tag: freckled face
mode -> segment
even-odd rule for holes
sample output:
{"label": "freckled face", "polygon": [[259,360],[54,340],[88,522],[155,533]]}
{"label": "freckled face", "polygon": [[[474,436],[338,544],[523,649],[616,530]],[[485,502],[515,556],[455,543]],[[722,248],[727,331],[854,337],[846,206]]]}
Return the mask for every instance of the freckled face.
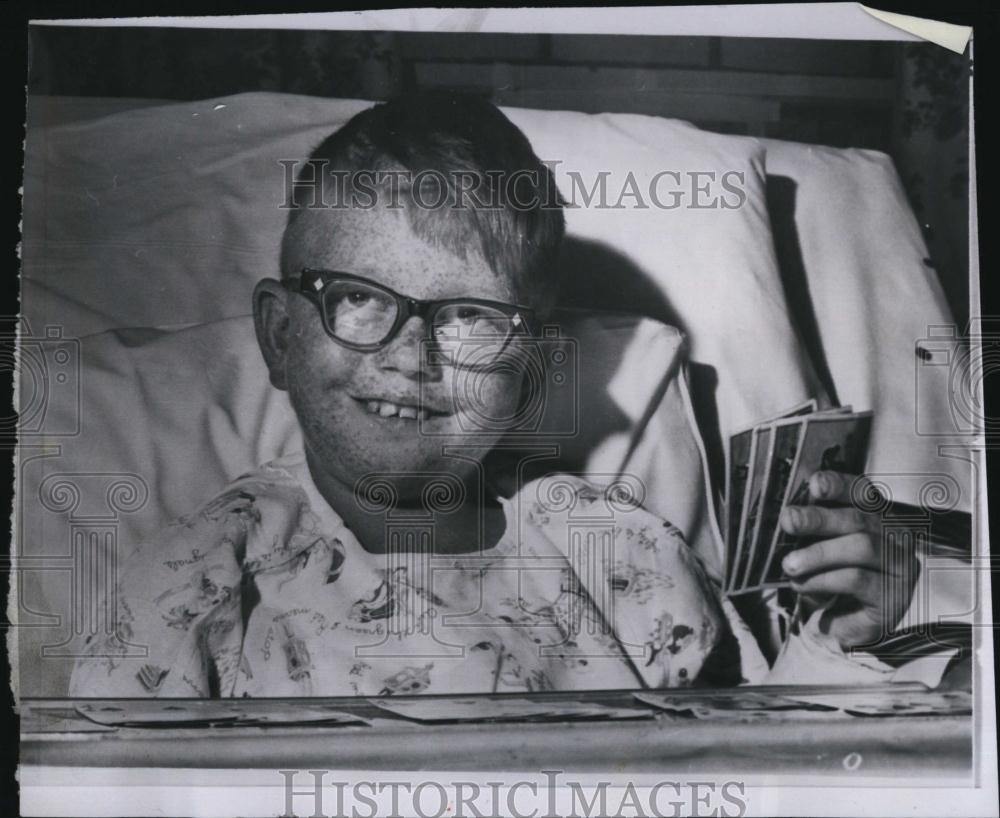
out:
{"label": "freckled face", "polygon": [[[466,454],[483,457],[501,434],[484,435],[481,418],[513,417],[519,401],[521,376],[511,371],[483,373],[429,365],[419,342],[428,336],[423,319],[412,316],[388,345],[374,352],[359,352],[339,345],[326,334],[318,306],[297,292],[288,296],[289,331],[286,364],[287,387],[312,461],[349,488],[361,477],[372,472],[468,472],[472,466],[442,454],[443,446],[472,443],[478,448]],[[375,208],[369,210],[305,211],[294,225],[288,265],[290,272],[310,267],[361,275],[407,296],[423,300],[469,297],[516,303],[510,283],[492,271],[476,248],[463,259],[444,248],[431,245],[414,234],[404,211]],[[437,413],[421,420],[396,416],[386,417],[371,411],[373,401],[413,406]]]}

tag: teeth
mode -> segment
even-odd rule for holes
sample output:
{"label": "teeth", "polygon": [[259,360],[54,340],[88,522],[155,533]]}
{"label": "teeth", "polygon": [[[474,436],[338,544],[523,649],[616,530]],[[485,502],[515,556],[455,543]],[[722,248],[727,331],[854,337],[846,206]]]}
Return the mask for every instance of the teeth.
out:
{"label": "teeth", "polygon": [[388,401],[374,400],[367,400],[365,405],[368,412],[386,418],[397,416],[406,419],[412,419],[425,420],[432,414],[428,410],[409,405],[398,405]]}

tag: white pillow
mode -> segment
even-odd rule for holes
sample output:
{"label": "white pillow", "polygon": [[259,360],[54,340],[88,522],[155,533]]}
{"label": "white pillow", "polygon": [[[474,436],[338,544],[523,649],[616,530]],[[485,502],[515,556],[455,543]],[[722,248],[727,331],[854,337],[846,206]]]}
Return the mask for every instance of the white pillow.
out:
{"label": "white pillow", "polygon": [[[841,404],[875,410],[867,471],[898,501],[972,511],[972,466],[966,458],[970,435],[960,433],[977,411],[953,391],[968,359],[950,332],[957,332],[937,274],[891,158],[871,150],[839,149],[766,140],[771,215],[793,314],[801,325],[819,371],[826,371]],[[950,452],[940,447],[958,443]]]}
{"label": "white pillow", "polygon": [[[742,427],[818,393],[818,385],[790,320],[775,256],[766,201],[763,149],[756,140],[704,132],[685,122],[641,115],[508,110],[507,114],[526,134],[542,160],[562,160],[556,167],[557,181],[564,197],[573,193],[571,172],[577,171],[589,186],[604,172],[609,204],[615,204],[632,179],[646,208],[634,206],[636,197],[623,197],[624,208],[577,207],[566,210],[568,234],[593,252],[611,255],[612,259],[588,259],[586,251],[571,253],[572,262],[583,265],[586,287],[573,302],[601,308],[619,290],[613,307],[649,310],[653,305],[639,282],[651,282],[663,302],[652,315],[677,326],[689,337],[691,362],[712,368],[717,385],[713,398],[722,441]],[[731,208],[721,206],[722,198],[734,205],[741,199],[721,186],[724,175],[742,194],[742,204]],[[661,203],[669,205],[675,190],[681,206],[671,209],[656,207],[649,190],[656,189]],[[595,275],[585,268],[596,262],[601,264]],[[691,186],[697,183],[707,191],[695,195]],[[602,287],[600,273],[614,280]],[[563,270],[572,282],[576,269]],[[715,207],[696,207],[715,199]],[[658,176],[665,171],[678,176]]]}
{"label": "white pillow", "polygon": [[[285,220],[283,159],[303,160],[324,137],[370,103],[267,93],[251,94],[133,110],[90,121],[30,130],[27,140],[24,230],[24,312],[35,323],[60,323],[69,337],[111,328],[199,323],[246,313],[255,281],[277,271],[278,245]],[[556,173],[565,196],[571,193],[569,172],[578,172],[588,187],[604,172],[612,205],[632,174],[650,205],[649,180],[664,170],[680,177],[660,177],[660,201],[671,204],[671,187],[688,190],[680,208],[574,209],[567,213],[570,235],[611,250],[623,264],[657,285],[672,308],[672,321],[690,337],[692,359],[713,369],[719,385],[715,397],[723,439],[733,429],[792,404],[813,391],[810,370],[791,329],[774,257],[764,192],[763,150],[756,140],[705,133],[686,123],[653,117],[615,114],[597,115],[517,109],[506,112],[521,127],[542,159],[561,162]],[[741,207],[694,209],[690,187],[693,173],[714,174],[710,196],[722,194],[721,177],[728,172],[745,197]]]}

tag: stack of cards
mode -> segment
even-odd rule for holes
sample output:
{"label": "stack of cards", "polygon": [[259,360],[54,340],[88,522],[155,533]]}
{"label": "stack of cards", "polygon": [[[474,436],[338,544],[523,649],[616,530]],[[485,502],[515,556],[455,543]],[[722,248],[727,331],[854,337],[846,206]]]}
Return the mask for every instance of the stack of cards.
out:
{"label": "stack of cards", "polygon": [[864,470],[872,417],[872,412],[853,413],[850,407],[818,411],[815,401],[810,400],[782,414],[731,436],[728,454],[725,537],[726,555],[724,591],[731,595],[784,586],[790,583],[780,565],[788,552],[805,544],[785,533],[779,524],[782,509],[787,506],[811,503],[808,487],[809,478],[815,471],[828,470],[860,475]]}

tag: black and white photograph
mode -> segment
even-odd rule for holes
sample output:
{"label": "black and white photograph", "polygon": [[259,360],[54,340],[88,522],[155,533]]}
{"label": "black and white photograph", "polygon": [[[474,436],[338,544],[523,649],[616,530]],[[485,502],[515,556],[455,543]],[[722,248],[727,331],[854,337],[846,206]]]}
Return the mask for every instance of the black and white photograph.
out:
{"label": "black and white photograph", "polygon": [[2,435],[15,472],[6,634],[19,727],[21,815],[365,816],[998,815],[986,454],[994,427],[983,400],[1000,327],[980,306],[971,28],[838,3],[654,8],[395,9],[338,13],[35,20],[29,24],[18,309],[9,340],[16,408]]}

